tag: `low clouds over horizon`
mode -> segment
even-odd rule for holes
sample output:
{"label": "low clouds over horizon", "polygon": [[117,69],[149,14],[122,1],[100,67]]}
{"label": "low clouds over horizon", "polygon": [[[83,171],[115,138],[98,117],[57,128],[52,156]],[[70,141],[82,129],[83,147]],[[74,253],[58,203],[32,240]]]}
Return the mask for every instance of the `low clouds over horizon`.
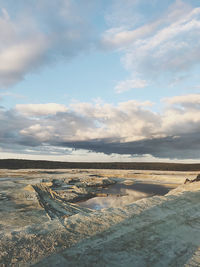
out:
{"label": "low clouds over horizon", "polygon": [[67,107],[63,105],[57,105],[53,103],[39,105],[39,110],[37,104],[31,104],[17,105],[16,108],[8,110],[1,109],[0,114],[0,123],[1,127],[0,134],[0,146],[2,150],[15,153],[15,148],[25,154],[29,150],[38,152],[38,147],[52,147],[48,154],[59,153],[59,149],[82,149],[93,152],[108,154],[115,154],[139,156],[143,156],[147,154],[158,158],[195,159],[200,157],[200,95],[192,95],[176,96],[163,100],[165,108],[160,112],[151,111],[153,104],[149,102],[140,102],[133,100],[122,102],[117,105],[107,104],[76,103]]}

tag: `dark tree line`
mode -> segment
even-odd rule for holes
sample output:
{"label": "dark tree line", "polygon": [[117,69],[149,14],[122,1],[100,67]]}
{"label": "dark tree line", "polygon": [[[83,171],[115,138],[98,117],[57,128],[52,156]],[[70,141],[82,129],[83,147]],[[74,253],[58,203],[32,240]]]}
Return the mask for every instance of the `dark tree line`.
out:
{"label": "dark tree line", "polygon": [[123,162],[70,162],[48,161],[32,160],[12,159],[2,159],[0,162],[0,169],[114,169],[137,170],[146,170],[181,171],[200,171],[200,164],[190,164],[170,163],[150,163],[152,162],[147,163]]}

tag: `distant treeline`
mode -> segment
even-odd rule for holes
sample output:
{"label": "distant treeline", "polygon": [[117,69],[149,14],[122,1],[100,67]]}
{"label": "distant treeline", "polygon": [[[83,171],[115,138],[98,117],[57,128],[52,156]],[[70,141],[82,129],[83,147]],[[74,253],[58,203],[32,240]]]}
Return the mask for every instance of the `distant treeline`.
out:
{"label": "distant treeline", "polygon": [[136,170],[150,170],[173,171],[200,171],[200,164],[191,164],[169,163],[150,163],[123,162],[68,162],[48,161],[32,160],[10,159],[2,159],[0,162],[0,169],[113,169]]}

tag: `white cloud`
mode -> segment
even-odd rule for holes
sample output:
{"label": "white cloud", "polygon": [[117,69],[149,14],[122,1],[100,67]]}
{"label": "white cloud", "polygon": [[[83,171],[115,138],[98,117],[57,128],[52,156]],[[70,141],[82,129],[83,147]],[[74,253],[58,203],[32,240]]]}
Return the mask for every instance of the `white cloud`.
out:
{"label": "white cloud", "polygon": [[67,107],[63,105],[54,103],[48,103],[46,104],[17,104],[15,109],[22,114],[26,115],[27,116],[43,116],[54,115],[59,112],[67,112]]}
{"label": "white cloud", "polygon": [[[170,7],[169,5],[170,1],[168,1],[168,7],[163,13],[151,18],[151,16],[145,16],[146,21],[141,19],[141,23],[133,24],[130,19],[130,24],[125,26],[120,27],[115,23],[116,27],[112,27],[106,30],[102,37],[102,44],[105,49],[112,49],[119,50],[124,54],[122,58],[123,65],[130,71],[132,76],[139,74],[142,80],[156,80],[164,77],[165,81],[168,79],[172,79],[177,73],[183,76],[185,72],[191,69],[195,66],[200,63],[200,52],[199,48],[200,40],[200,7],[194,7],[185,1],[177,0]],[[154,1],[161,6],[164,5],[163,1]],[[135,12],[142,15],[141,10],[136,8]],[[147,1],[142,1],[144,2],[148,5]]]}
{"label": "white cloud", "polygon": [[66,112],[65,106],[37,105],[22,106],[12,110],[0,109],[0,147],[5,151],[19,151],[23,152],[23,149],[28,149],[46,146],[52,147],[56,147],[84,149],[103,153],[134,154],[142,155],[149,154],[157,157],[200,158],[200,94],[194,95],[186,95],[173,97],[165,100],[166,103],[165,108],[162,112],[153,112],[151,109],[152,103],[148,102],[140,102],[133,100],[120,103],[117,105],[102,103],[93,104],[91,103],[77,103],[69,106]]}
{"label": "white cloud", "polygon": [[200,94],[192,94],[188,95],[176,96],[173,97],[164,99],[165,102],[170,105],[173,106],[181,108],[187,108],[196,109],[200,107]]}
{"label": "white cloud", "polygon": [[20,44],[12,45],[3,49],[3,51],[0,51],[0,84],[4,87],[6,87],[15,83],[22,79],[23,79],[24,73],[25,72],[33,70],[41,64],[37,61],[39,57],[40,59],[44,56],[43,54],[47,48],[47,44],[44,42],[46,41],[41,38],[38,39],[30,40],[24,42]]}
{"label": "white cloud", "polygon": [[[69,0],[61,0],[57,3],[46,1],[35,1],[34,5],[30,5],[25,1],[21,0],[19,4],[3,3],[0,1],[2,8],[0,10],[0,88],[6,88],[24,79],[27,73],[34,72],[45,65],[58,60],[61,58],[66,60],[79,54],[81,51],[89,49],[89,44],[91,40],[90,31],[91,26],[84,15],[87,11],[87,7],[80,7],[71,1]],[[13,14],[13,5],[15,10]]]}
{"label": "white cloud", "polygon": [[118,93],[123,93],[123,92],[131,90],[131,89],[142,88],[146,87],[148,85],[146,81],[144,80],[137,79],[134,79],[130,80],[120,81],[115,87],[115,91]]}
{"label": "white cloud", "polygon": [[45,120],[45,125],[53,125],[55,130],[54,135],[55,135],[64,141],[74,140],[75,141],[82,141],[95,139],[110,138],[114,140],[130,141],[136,140],[140,140],[147,137],[152,134],[153,134],[155,125],[159,124],[159,119],[157,115],[149,110],[151,103],[147,101],[145,102],[138,102],[133,100],[131,101],[119,103],[116,107],[110,104],[98,104],[94,105],[89,103],[77,103],[70,106],[73,117],[71,117],[70,112],[67,114],[60,114],[59,117],[60,121],[56,119],[53,123],[48,120]]}
{"label": "white cloud", "polygon": [[198,131],[200,122],[200,95],[190,95],[173,97],[164,101],[168,104],[162,114],[151,111],[152,103],[148,101],[144,102],[140,102],[133,100],[120,103],[116,106],[109,104],[76,103],[67,108],[64,106],[53,103],[47,104],[18,105],[15,110],[24,115],[26,119],[31,118],[30,124],[19,131],[20,134],[41,142],[74,142],[109,139],[112,142],[116,141],[121,143],[167,137],[168,136],[176,136],[183,134],[192,133]]}
{"label": "white cloud", "polygon": [[20,131],[20,134],[26,136],[31,136],[38,140],[42,142],[47,140],[52,137],[53,131],[54,133],[54,128],[51,126],[42,126],[39,124],[33,124],[35,125],[31,125],[31,126]]}
{"label": "white cloud", "polygon": [[[135,8],[135,4],[143,4],[147,7],[149,4],[151,8],[155,5],[153,3],[146,0],[141,0],[143,1],[128,2],[128,7],[130,11],[130,6],[134,7],[131,13],[131,17],[135,17],[137,14],[141,21],[141,23],[139,20],[137,24],[134,24],[130,17],[127,25],[120,24],[120,26],[110,28],[110,29],[106,30],[102,37],[102,42],[105,46],[122,49],[131,46],[134,42],[138,41],[145,39],[154,35],[161,30],[167,28],[172,24],[182,19],[186,16],[192,12],[192,7],[182,1],[176,1],[169,7],[164,9],[162,16],[159,11],[159,16],[155,17],[153,21],[151,16],[143,15],[141,10],[139,8]],[[118,13],[124,13],[123,6],[126,5],[126,1],[121,5],[123,3],[119,1],[121,4],[116,6]],[[162,10],[161,8],[165,4],[159,1],[155,1],[156,9]],[[166,4],[170,5],[169,4],[170,1],[166,1]],[[118,25],[116,21],[114,25]],[[117,17],[116,20],[121,20]],[[152,10],[152,13],[156,11]],[[145,20],[147,20],[145,24]]]}

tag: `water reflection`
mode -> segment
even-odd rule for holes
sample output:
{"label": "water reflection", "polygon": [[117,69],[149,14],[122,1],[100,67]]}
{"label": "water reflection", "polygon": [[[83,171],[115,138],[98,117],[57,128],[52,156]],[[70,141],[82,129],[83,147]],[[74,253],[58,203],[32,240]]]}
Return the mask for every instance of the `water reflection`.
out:
{"label": "water reflection", "polygon": [[131,185],[120,184],[116,184],[111,186],[107,188],[102,189],[101,193],[104,194],[108,194],[108,197],[96,197],[79,203],[80,206],[85,207],[96,210],[99,210],[104,208],[113,207],[120,207],[126,204],[129,204],[134,202],[137,200],[155,195],[164,195],[169,192],[172,187],[166,187],[161,185],[153,184],[136,183]]}
{"label": "water reflection", "polygon": [[23,180],[25,179],[22,177],[0,177],[0,182],[9,181]]}

